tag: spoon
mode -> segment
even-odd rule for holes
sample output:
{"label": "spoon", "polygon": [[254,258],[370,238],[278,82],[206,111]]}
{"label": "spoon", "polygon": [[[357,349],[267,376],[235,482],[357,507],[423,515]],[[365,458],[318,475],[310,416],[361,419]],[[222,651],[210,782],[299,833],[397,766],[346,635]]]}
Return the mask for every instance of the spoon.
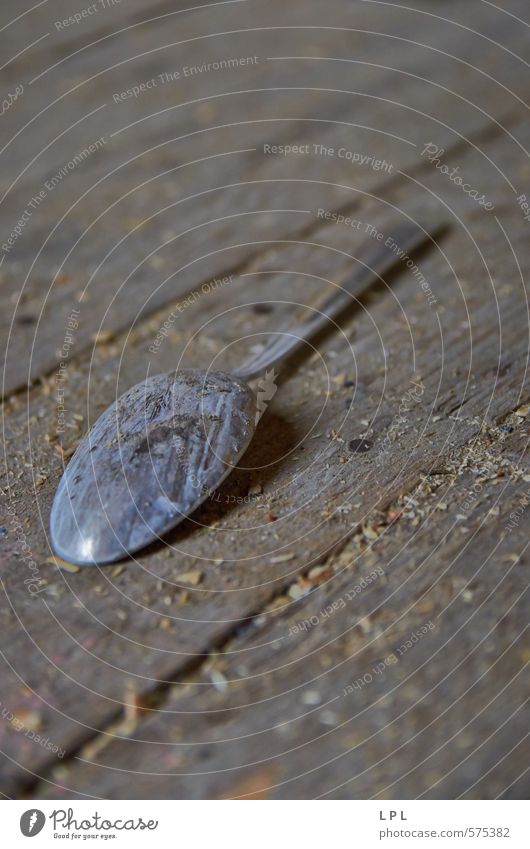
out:
{"label": "spoon", "polygon": [[271,342],[233,374],[199,369],[184,369],[149,377],[126,392],[103,413],[78,447],[60,481],[51,509],[50,526],[52,548],[60,558],[78,565],[93,565],[114,562],[160,538],[196,509],[222,482],[236,465],[251,441],[263,406],[248,383],[283,361],[321,330],[370,285],[393,266],[409,260],[409,254],[432,237],[414,224],[403,224],[386,240],[373,243],[351,276],[316,310],[305,309],[306,318]]}

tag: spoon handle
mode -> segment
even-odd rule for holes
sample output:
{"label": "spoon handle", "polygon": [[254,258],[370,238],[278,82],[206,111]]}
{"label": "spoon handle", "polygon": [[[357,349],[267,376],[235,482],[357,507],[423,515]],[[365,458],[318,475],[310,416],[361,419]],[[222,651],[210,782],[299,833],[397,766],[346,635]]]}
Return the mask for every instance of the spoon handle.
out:
{"label": "spoon handle", "polygon": [[305,319],[272,338],[262,351],[255,355],[233,373],[239,378],[248,381],[261,375],[265,370],[278,365],[314,335],[324,328],[369,287],[381,279],[382,275],[401,262],[405,264],[411,259],[410,253],[435,237],[441,228],[433,228],[430,233],[418,225],[411,223],[407,223],[398,227],[392,234],[380,241],[371,244],[369,249],[357,259],[358,266],[319,307],[307,307],[304,311]]}

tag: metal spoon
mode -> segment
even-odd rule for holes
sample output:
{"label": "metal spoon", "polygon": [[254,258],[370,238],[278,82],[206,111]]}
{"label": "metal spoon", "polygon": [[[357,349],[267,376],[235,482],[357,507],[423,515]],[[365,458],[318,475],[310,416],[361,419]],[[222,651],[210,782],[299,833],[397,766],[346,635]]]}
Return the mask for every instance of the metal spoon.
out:
{"label": "metal spoon", "polygon": [[[236,465],[251,441],[260,414],[255,393],[247,383],[283,361],[311,337],[321,330],[381,275],[401,261],[407,261],[411,252],[430,239],[430,235],[412,223],[398,228],[389,239],[373,243],[351,276],[315,311],[307,311],[308,317],[278,337],[233,374],[186,369],[151,377],[131,388],[103,413],[78,447],[59,484],[51,510],[50,528],[53,550],[64,560],[80,565],[92,565],[113,562],[144,547],[168,532],[199,506],[222,482]],[[403,252],[400,256],[392,246]]]}

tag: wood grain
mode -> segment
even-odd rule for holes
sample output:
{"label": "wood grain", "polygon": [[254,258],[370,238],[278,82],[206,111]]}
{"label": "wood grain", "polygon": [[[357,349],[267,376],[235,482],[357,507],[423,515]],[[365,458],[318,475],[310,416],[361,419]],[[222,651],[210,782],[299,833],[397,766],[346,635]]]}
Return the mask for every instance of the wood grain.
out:
{"label": "wood grain", "polygon": [[[78,87],[20,136],[32,144],[10,144],[3,173],[5,237],[39,187],[87,142],[104,135],[110,139],[49,194],[2,263],[2,326],[5,342],[0,568],[4,601],[0,610],[3,686],[0,732],[2,792],[11,797],[336,798],[522,798],[525,794],[527,619],[528,376],[527,225],[516,197],[526,188],[529,137],[522,62],[525,33],[512,17],[484,4],[429,4],[429,11],[458,22],[433,21],[422,6],[404,11],[378,3],[321,5],[256,3],[187,14],[179,20],[179,51],[148,52],[177,37],[164,20],[81,50],[117,25],[138,22],[143,4],[44,40],[9,68],[5,86],[66,60],[28,88],[6,116],[16,131],[53,95]],[[52,559],[46,532],[51,502],[65,463],[94,420],[121,392],[150,375],[185,366],[231,369],[299,311],[338,286],[369,239],[385,236],[409,216],[426,224],[443,219],[449,226],[436,243],[404,262],[291,362],[239,468],[191,518],[159,544],[116,566],[74,572]],[[113,105],[111,93],[202,57],[193,38],[253,26],[263,29],[208,40],[208,62],[229,55],[292,56],[237,69],[229,80],[219,74],[192,77]],[[429,142],[444,150],[441,159],[495,206],[489,213],[421,152]],[[310,153],[266,154],[263,145],[308,145]],[[27,31],[13,27],[12,54],[28,43]],[[341,148],[374,160],[355,165],[338,152]],[[108,106],[45,145],[107,99]],[[162,3],[149,8],[153,16],[177,7]],[[73,338],[67,357],[61,352],[69,330]],[[135,60],[110,71],[110,65],[133,55]],[[524,17],[523,2],[508,7]]]}

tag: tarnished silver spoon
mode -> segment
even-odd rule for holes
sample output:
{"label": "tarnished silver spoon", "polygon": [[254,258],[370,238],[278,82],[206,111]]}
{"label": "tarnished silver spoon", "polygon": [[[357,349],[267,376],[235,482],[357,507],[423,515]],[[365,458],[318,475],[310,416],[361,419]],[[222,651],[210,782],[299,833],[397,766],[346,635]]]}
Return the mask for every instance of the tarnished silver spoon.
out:
{"label": "tarnished silver spoon", "polygon": [[233,374],[186,369],[150,377],[130,389],[102,414],[77,449],[63,475],[54,498],[50,520],[51,543],[56,554],[64,560],[80,565],[104,564],[118,560],[160,538],[195,510],[222,482],[236,465],[251,441],[260,414],[255,393],[247,383],[277,365],[323,328],[380,276],[401,261],[408,261],[410,253],[430,239],[429,233],[412,224],[404,224],[385,240],[373,242],[354,272],[317,310],[309,310],[299,324],[273,338],[267,346]]}

